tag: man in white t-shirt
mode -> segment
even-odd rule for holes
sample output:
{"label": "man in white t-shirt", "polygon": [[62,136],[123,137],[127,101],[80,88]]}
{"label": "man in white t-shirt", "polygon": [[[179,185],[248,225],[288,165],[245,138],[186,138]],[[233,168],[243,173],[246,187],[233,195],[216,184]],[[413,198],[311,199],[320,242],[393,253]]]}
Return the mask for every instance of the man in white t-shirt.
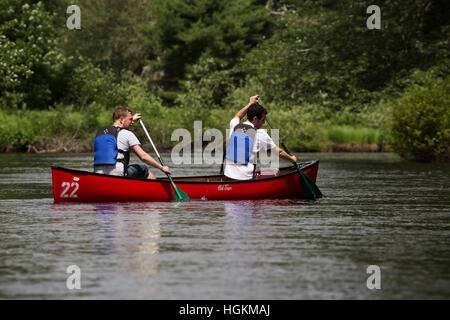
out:
{"label": "man in white t-shirt", "polygon": [[[248,180],[253,178],[254,168],[256,161],[257,153],[262,150],[272,150],[272,152],[277,152],[280,158],[296,163],[297,160],[295,156],[291,156],[281,149],[277,147],[265,130],[260,129],[265,122],[267,111],[258,103],[259,95],[251,96],[249,103],[237,113],[230,122],[230,138],[225,157],[225,166],[224,173],[226,177],[236,180]],[[241,120],[246,114],[248,120],[241,124]]]}
{"label": "man in white t-shirt", "polygon": [[129,109],[121,107],[117,107],[113,114],[113,125],[101,128],[98,132],[94,144],[95,149],[94,166],[94,172],[102,174],[143,178],[152,179],[156,177],[150,172],[145,164],[137,164],[129,165],[129,158],[130,150],[134,151],[141,161],[149,165],[159,169],[165,173],[170,173],[170,169],[166,166],[163,166],[155,160],[143,150],[138,139],[133,132],[128,130],[141,116],[138,114],[133,115]]}

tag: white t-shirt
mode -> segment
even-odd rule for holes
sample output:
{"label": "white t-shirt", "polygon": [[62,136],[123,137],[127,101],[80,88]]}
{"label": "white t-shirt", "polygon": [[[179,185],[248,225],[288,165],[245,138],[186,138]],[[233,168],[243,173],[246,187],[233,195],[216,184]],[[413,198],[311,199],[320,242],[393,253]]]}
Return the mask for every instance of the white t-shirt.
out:
{"label": "white t-shirt", "polygon": [[[139,145],[140,143],[134,133],[130,131],[125,129],[121,129],[117,136],[117,141],[118,149],[126,152],[135,145]],[[121,162],[116,162],[115,166],[108,165],[104,165],[96,166],[94,168],[95,173],[106,174],[110,175],[123,176],[124,170],[124,164]],[[116,159],[124,159],[124,154],[119,152]]]}
{"label": "white t-shirt", "polygon": [[[224,175],[232,179],[241,180],[248,180],[253,178],[254,163],[258,152],[262,150],[266,151],[277,147],[273,141],[267,133],[265,129],[258,129],[257,128],[248,165],[241,164],[225,158],[225,164]],[[235,126],[240,123],[239,119],[235,117],[230,122],[230,137],[234,130]],[[247,121],[243,123],[255,127],[251,122]]]}

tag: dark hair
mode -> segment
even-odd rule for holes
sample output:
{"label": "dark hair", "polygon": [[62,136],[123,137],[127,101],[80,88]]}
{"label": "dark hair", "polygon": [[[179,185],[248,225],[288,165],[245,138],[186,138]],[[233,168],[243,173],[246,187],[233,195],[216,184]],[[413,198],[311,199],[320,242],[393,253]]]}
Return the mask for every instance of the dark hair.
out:
{"label": "dark hair", "polygon": [[268,113],[266,109],[258,103],[254,103],[248,108],[247,113],[248,122],[249,121],[251,122],[255,116],[260,120],[262,117],[264,115]]}
{"label": "dark hair", "polygon": [[120,106],[116,108],[113,114],[113,121],[115,121],[121,118],[122,117],[127,117],[129,112],[132,113],[128,108],[125,108],[121,106]]}

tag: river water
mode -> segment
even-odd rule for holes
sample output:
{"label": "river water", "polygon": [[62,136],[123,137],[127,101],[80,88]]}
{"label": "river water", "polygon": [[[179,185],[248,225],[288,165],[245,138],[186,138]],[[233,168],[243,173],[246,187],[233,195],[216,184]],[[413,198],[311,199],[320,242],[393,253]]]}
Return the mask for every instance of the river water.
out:
{"label": "river water", "polygon": [[[320,159],[317,184],[326,197],[317,201],[284,200],[250,201],[198,201],[175,203],[67,204],[53,204],[50,165],[91,171],[92,156],[88,154],[35,155],[31,154],[0,154],[0,298],[19,299],[294,299],[450,299],[450,165],[411,163],[402,161],[393,154],[299,154],[300,159]],[[173,176],[218,173],[218,166],[194,165],[184,167],[171,165]],[[74,274],[65,272],[73,264],[79,268],[81,289],[68,290],[67,279]],[[170,155],[162,155],[170,166]]]}

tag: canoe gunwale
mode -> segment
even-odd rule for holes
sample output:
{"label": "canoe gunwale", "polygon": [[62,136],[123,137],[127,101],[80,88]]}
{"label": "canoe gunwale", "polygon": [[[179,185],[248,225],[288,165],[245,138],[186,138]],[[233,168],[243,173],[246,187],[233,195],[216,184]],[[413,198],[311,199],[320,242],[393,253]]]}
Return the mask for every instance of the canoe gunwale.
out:
{"label": "canoe gunwale", "polygon": [[[281,179],[290,175],[298,174],[297,169],[293,166],[286,167],[280,168],[280,171],[292,168],[292,170],[286,173],[281,175],[254,180],[255,179],[247,180],[207,181],[206,180],[208,178],[219,178],[224,176],[222,175],[193,176],[188,176],[172,177],[174,182],[182,184],[210,184],[215,185],[225,184],[256,183],[266,181]],[[106,178],[123,179],[131,181],[133,180],[142,182],[151,183],[162,183],[160,182],[171,183],[167,178],[158,178],[154,180],[121,176],[109,175],[101,174],[87,171],[72,169],[65,168],[57,166],[51,166],[52,170],[62,171],[67,172],[73,174],[90,175],[95,176]],[[312,160],[304,163],[299,163],[301,171],[303,170],[316,165],[319,163],[319,160]],[[204,177],[206,181],[193,181],[181,180],[184,179],[193,179],[191,178],[199,179]]]}

